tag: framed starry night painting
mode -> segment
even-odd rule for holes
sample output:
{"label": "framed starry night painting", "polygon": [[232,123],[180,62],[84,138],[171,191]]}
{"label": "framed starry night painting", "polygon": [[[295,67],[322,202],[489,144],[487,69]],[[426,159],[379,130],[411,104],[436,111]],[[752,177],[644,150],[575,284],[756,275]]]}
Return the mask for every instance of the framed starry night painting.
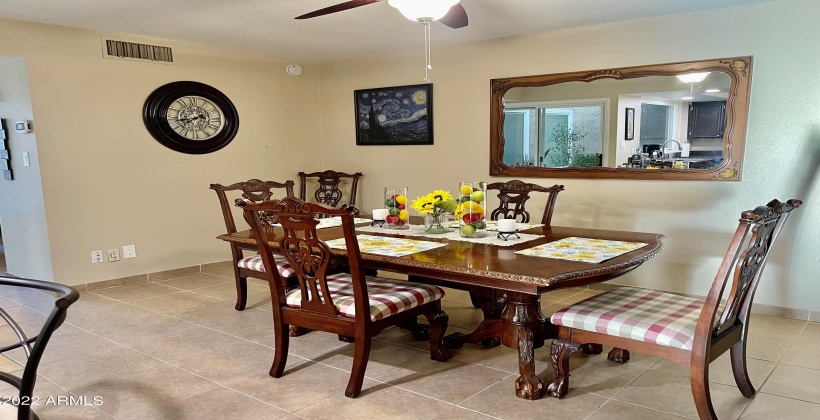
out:
{"label": "framed starry night painting", "polygon": [[356,145],[433,145],[433,131],[432,84],[412,85],[358,90],[354,90],[354,95],[356,115]]}

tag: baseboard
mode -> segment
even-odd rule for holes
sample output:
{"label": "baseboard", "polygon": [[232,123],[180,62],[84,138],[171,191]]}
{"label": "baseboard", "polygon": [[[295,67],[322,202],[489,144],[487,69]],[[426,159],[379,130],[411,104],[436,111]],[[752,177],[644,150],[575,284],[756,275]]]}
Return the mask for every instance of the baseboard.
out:
{"label": "baseboard", "polygon": [[71,286],[81,293],[90,292],[114,287],[118,287],[134,285],[151,282],[159,282],[174,278],[193,275],[200,273],[211,273],[232,268],[233,263],[230,259],[229,261],[210,263],[145,274],[131,276]]}

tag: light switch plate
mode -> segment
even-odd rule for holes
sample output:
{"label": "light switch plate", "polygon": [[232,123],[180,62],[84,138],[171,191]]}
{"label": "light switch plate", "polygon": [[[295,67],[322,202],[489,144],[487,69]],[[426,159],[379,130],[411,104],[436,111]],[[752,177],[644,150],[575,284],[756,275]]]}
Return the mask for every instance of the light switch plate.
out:
{"label": "light switch plate", "polygon": [[30,161],[28,152],[22,152],[22,158],[23,166],[25,167],[29,167],[30,165]]}

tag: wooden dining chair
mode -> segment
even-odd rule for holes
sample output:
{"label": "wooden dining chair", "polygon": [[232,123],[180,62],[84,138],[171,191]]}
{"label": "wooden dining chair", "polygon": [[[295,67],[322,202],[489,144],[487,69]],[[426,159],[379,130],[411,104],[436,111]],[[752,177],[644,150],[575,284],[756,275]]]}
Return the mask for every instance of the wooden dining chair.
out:
{"label": "wooden dining chair", "polygon": [[[342,204],[356,205],[356,201],[359,179],[364,176],[360,171],[352,174],[330,170],[320,172],[314,172],[308,173],[302,172],[298,172],[300,183],[300,193],[299,198],[304,201],[315,201],[333,207],[338,207]],[[307,192],[309,183],[314,183],[318,184],[311,197],[309,199]],[[347,188],[343,188],[343,184],[347,184]]]}
{"label": "wooden dining chair", "polygon": [[[261,202],[270,200],[274,194],[274,190],[284,189],[284,196],[293,196],[295,183],[291,179],[283,183],[275,181],[264,181],[257,179],[253,179],[224,186],[220,184],[211,184],[210,188],[217,193],[228,235],[237,232],[237,228],[232,211],[232,206],[228,198],[228,192],[235,192],[238,197],[234,200],[254,202]],[[247,299],[247,277],[251,277],[266,280],[261,256],[257,253],[246,257],[244,251],[255,251],[254,247],[244,248],[236,243],[230,242],[237,293],[235,309],[240,312],[246,307]],[[294,272],[283,256],[277,256],[277,268],[283,279],[293,278]]]}
{"label": "wooden dining chair", "polygon": [[[296,326],[353,337],[355,347],[352,371],[345,393],[346,397],[355,397],[360,393],[371,347],[371,339],[387,327],[424,315],[430,324],[430,354],[432,360],[445,361],[450,357],[442,339],[448,323],[448,315],[441,310],[440,300],[444,295],[444,290],[439,287],[365,275],[354,226],[355,207],[347,206],[337,209],[320,203],[306,202],[289,196],[280,200],[258,203],[237,203],[246,210],[244,214],[252,229],[266,267],[272,267],[277,263],[269,240],[278,240],[278,250],[294,268],[299,287],[287,293],[284,288],[279,270],[265,270],[270,288],[274,323],[275,353],[270,375],[276,378],[281,377],[285,368],[289,345],[288,326]],[[313,216],[341,217],[349,265],[349,273],[330,274],[331,249],[317,234],[318,220]],[[283,227],[278,234],[270,227],[277,222]]]}
{"label": "wooden dining chair", "polygon": [[[708,376],[710,363],[728,350],[735,380],[742,394],[749,399],[755,396],[755,390],[748,376],[746,365],[746,346],[752,301],[768,256],[791,211],[803,203],[799,200],[789,200],[785,204],[773,199],[766,205],[741,213],[739,224],[706,298],[699,299],[672,293],[632,288],[623,288],[604,293],[561,309],[552,315],[551,321],[557,328],[557,337],[550,346],[550,357],[555,373],[555,379],[548,387],[548,394],[558,398],[565,396],[568,390],[569,364],[568,356],[583,345],[609,345],[614,347],[607,359],[621,363],[628,361],[630,350],[665,358],[677,364],[689,367],[692,392],[700,419],[716,419],[710,396]],[[725,290],[729,295],[723,300]]]}
{"label": "wooden dining chair", "polygon": [[554,185],[551,187],[545,187],[532,183],[528,183],[518,180],[510,180],[512,181],[492,183],[487,185],[487,190],[497,190],[500,202],[498,207],[491,212],[490,217],[491,220],[497,220],[501,217],[508,219],[515,219],[520,222],[525,223],[530,223],[530,213],[526,211],[525,206],[527,201],[531,198],[529,194],[535,192],[544,193],[548,194],[540,224],[550,225],[556,200],[558,193],[564,190],[564,185]]}
{"label": "wooden dining chair", "polygon": [[[531,198],[529,193],[544,193],[548,194],[540,223],[546,226],[550,225],[558,193],[564,190],[564,185],[554,185],[550,187],[545,187],[531,183],[526,183],[520,180],[509,180],[511,181],[487,184],[487,190],[498,190],[499,206],[490,213],[490,220],[498,220],[499,218],[514,219],[522,223],[529,223],[531,219],[530,213],[525,208],[527,201]],[[482,308],[482,300],[495,312],[502,310],[506,302],[503,293],[493,290],[488,290],[477,292],[470,292],[471,301],[474,307]],[[498,340],[487,342],[495,344]]]}

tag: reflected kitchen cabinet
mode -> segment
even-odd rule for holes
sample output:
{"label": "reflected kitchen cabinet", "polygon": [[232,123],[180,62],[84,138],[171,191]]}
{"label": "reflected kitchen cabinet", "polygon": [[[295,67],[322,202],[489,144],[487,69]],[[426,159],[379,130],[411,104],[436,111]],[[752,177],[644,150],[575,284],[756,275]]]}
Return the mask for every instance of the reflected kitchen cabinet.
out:
{"label": "reflected kitchen cabinet", "polygon": [[723,137],[726,124],[726,101],[708,101],[706,102],[694,102],[690,103],[688,117],[688,125],[689,129],[688,136],[689,139],[698,138],[719,138]]}

